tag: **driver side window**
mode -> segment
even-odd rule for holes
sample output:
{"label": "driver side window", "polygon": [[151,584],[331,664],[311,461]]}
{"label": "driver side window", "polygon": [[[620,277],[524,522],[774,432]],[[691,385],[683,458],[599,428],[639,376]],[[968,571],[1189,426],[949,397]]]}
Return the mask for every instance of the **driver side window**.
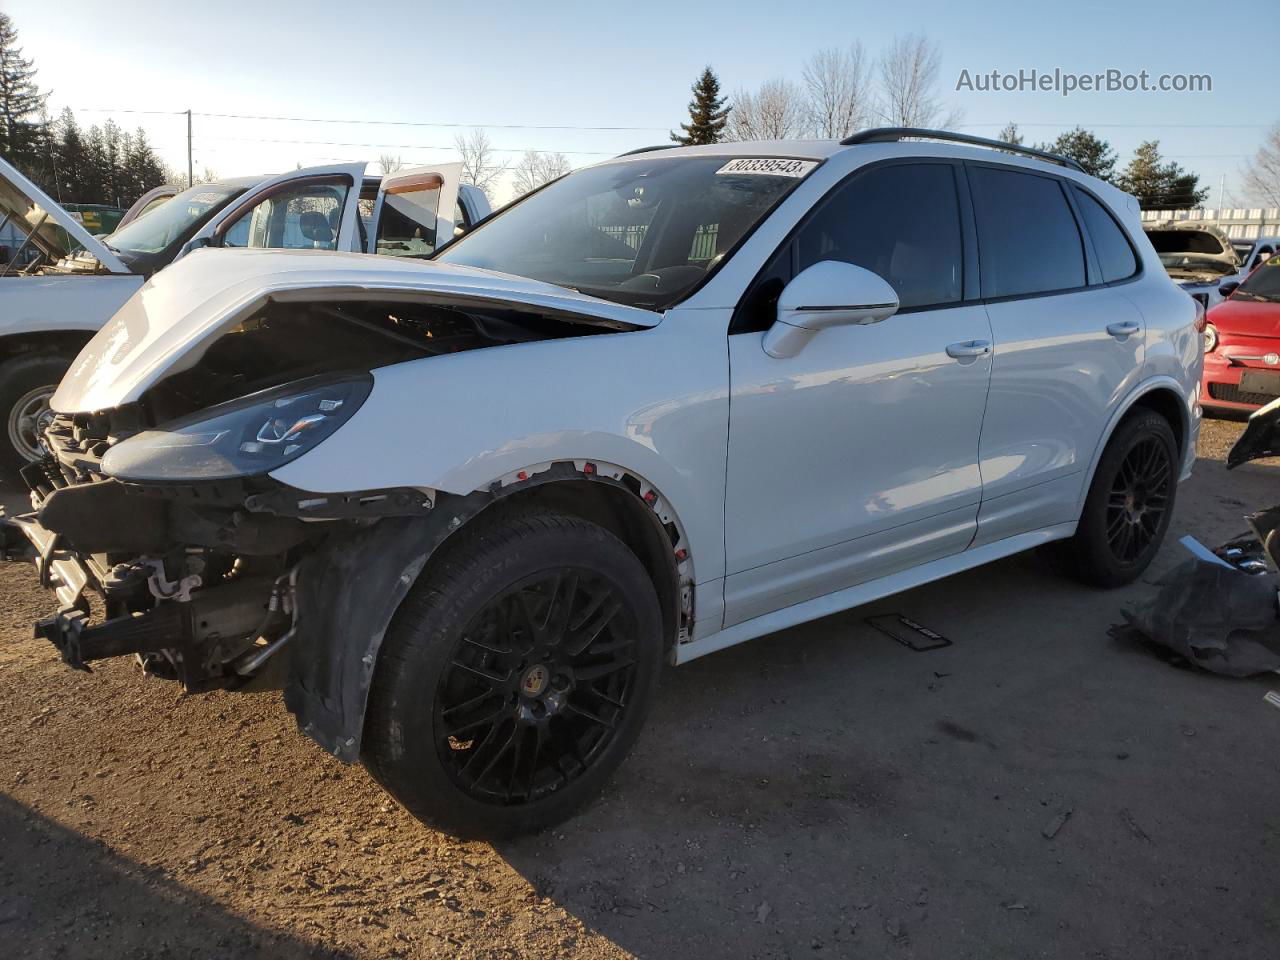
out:
{"label": "driver side window", "polygon": [[312,182],[287,185],[264,198],[242,214],[221,233],[223,247],[266,249],[310,249],[335,250],[348,187],[344,182]]}

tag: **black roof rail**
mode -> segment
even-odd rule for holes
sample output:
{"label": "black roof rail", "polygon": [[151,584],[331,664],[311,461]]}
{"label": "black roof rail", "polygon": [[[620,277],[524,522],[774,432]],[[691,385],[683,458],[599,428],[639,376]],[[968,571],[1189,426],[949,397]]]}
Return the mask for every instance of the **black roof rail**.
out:
{"label": "black roof rail", "polygon": [[622,153],[616,156],[622,157],[673,148],[680,145],[673,142],[668,144],[661,144],[642,147],[633,149]]}
{"label": "black roof rail", "polygon": [[1054,163],[1085,173],[1079,163],[1065,156],[1020,145],[973,135],[923,128],[901,127],[885,127],[862,130],[841,140],[841,145],[852,145],[869,143],[894,142],[909,138],[937,140],[991,148],[1024,155]]}

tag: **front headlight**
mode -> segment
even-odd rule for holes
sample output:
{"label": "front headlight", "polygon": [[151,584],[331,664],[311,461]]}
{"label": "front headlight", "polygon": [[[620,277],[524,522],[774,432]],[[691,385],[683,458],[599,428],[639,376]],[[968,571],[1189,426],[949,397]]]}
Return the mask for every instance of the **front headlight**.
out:
{"label": "front headlight", "polygon": [[1207,324],[1204,330],[1204,349],[1205,353],[1212,352],[1218,344],[1219,340],[1218,332],[1215,326],[1211,324]]}
{"label": "front headlight", "polygon": [[130,437],[107,450],[101,466],[107,475],[130,481],[175,482],[229,479],[265,474],[301,456],[330,436],[355,413],[371,391],[372,378],[367,375],[323,382],[290,384],[231,401]]}

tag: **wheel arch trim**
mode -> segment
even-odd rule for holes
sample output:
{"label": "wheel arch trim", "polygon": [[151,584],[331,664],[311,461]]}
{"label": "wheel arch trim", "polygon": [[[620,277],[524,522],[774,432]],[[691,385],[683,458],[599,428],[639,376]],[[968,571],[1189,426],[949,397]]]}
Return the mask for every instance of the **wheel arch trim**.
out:
{"label": "wheel arch trim", "polygon": [[1181,422],[1178,426],[1178,442],[1183,461],[1179,474],[1184,476],[1189,468],[1188,464],[1195,454],[1191,405],[1195,401],[1188,401],[1181,385],[1171,376],[1159,375],[1147,379],[1136,385],[1116,407],[1092,453],[1078,497],[1078,507],[1082,510],[1101,458],[1115,431],[1121,423],[1143,399],[1159,391],[1167,392],[1175,399]]}
{"label": "wheel arch trim", "polygon": [[431,559],[446,542],[492,508],[517,496],[576,480],[624,488],[645,506],[661,529],[674,528],[670,565],[676,579],[677,631],[669,643],[673,660],[676,648],[691,639],[694,608],[693,560],[684,529],[670,504],[656,488],[630,470],[607,461],[577,460],[539,463],[494,479],[489,485],[462,496],[431,490],[432,509],[428,513],[404,518],[388,518],[306,557],[297,600],[299,621],[311,624],[295,641],[284,698],[302,731],[339,759],[351,763],[359,760],[369,693],[383,640],[406,596],[430,565]]}

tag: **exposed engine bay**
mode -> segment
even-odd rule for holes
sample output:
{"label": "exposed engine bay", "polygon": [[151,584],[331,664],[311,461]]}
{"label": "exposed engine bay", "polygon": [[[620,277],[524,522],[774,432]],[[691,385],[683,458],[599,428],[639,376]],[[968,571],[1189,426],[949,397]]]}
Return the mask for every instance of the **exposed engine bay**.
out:
{"label": "exposed engine bay", "polygon": [[[122,453],[127,440],[192,436],[169,429],[178,423],[206,424],[222,408],[253,417],[242,450],[277,447],[289,454],[306,443],[307,432],[345,401],[321,398],[318,413],[305,415],[255,398],[285,396],[276,405],[292,404],[300,383],[371,382],[370,370],[405,361],[494,346],[605,332],[604,326],[505,307],[478,307],[367,301],[267,303],[208,344],[198,362],[156,383],[137,402],[92,414],[58,414],[45,431],[46,458],[23,469],[34,512],[3,520],[5,557],[33,561],[43,585],[57,592],[60,610],[35,627],[75,669],[112,657],[135,655],[147,673],[181,682],[185,690],[285,687],[287,702],[307,732],[348,761],[357,758],[351,716],[361,711],[378,638],[431,552],[460,521],[493,500],[491,492],[456,496],[416,487],[320,495],[290,488],[262,472],[193,481],[119,475],[103,462]],[[351,648],[355,664],[343,664],[342,640],[359,634],[364,640]],[[310,652],[294,670],[288,668],[299,646]],[[353,669],[361,678],[360,690],[345,689]]]}

